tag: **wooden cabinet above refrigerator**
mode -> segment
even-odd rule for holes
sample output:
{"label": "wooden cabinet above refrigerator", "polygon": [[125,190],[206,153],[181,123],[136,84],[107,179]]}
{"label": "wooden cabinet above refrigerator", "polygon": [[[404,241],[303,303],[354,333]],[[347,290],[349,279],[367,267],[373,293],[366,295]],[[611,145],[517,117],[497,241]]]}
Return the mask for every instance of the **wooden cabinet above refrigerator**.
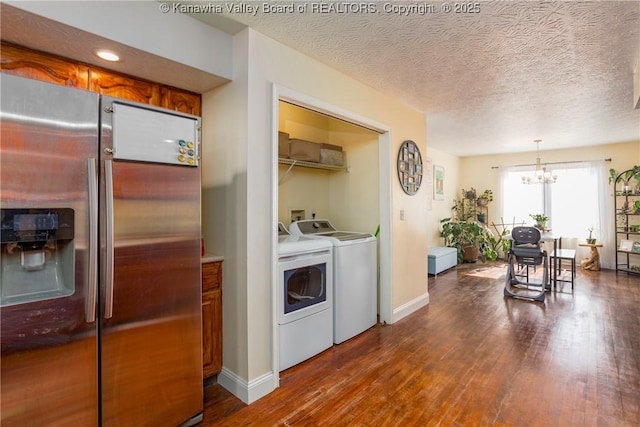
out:
{"label": "wooden cabinet above refrigerator", "polygon": [[105,95],[170,109],[197,116],[201,116],[201,96],[195,93],[122,74],[102,68],[50,54],[3,42],[0,51],[0,68],[2,72],[36,80],[93,91]]}

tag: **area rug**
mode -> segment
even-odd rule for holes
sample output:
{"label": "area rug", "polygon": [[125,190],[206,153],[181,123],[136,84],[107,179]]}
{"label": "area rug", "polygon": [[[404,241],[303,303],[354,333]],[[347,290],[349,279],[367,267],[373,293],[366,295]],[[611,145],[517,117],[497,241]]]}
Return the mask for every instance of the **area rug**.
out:
{"label": "area rug", "polygon": [[466,274],[470,276],[473,276],[494,279],[498,279],[506,276],[507,270],[506,265],[499,267],[488,267],[471,270]]}

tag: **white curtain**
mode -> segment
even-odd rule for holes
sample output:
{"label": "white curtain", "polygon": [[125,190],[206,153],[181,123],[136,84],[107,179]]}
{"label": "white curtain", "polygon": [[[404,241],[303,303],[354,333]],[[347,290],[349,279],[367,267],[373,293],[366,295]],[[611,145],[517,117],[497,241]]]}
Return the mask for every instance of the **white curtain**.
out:
{"label": "white curtain", "polygon": [[613,187],[608,183],[609,175],[609,165],[604,161],[589,163],[597,176],[598,190],[598,213],[597,234],[594,235],[603,246],[599,251],[601,255],[601,267],[615,270],[615,253],[616,249],[615,238],[615,229],[614,196]]}
{"label": "white curtain", "polygon": [[602,268],[615,268],[615,251],[612,192],[608,183],[608,169],[605,161],[595,161],[553,165],[552,172],[558,176],[557,183],[542,185],[538,184],[526,185],[522,183],[521,175],[533,173],[534,167],[512,168],[501,169],[502,181],[502,214],[507,218],[515,216],[518,221],[524,220],[528,224],[534,224],[529,214],[545,213],[550,219],[547,225],[551,228],[554,235],[561,236],[563,248],[577,248],[577,261],[589,257],[590,249],[578,246],[578,243],[584,243],[589,234],[589,229],[593,228],[592,236],[604,246],[600,250]]}

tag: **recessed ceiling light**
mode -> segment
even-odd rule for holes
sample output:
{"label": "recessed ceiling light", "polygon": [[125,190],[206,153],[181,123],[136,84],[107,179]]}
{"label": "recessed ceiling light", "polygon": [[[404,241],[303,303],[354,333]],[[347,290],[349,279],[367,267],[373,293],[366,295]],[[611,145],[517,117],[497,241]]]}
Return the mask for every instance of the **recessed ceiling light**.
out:
{"label": "recessed ceiling light", "polygon": [[115,53],[111,51],[105,50],[98,50],[94,52],[96,53],[95,54],[102,59],[112,62],[116,62],[120,60],[119,56]]}

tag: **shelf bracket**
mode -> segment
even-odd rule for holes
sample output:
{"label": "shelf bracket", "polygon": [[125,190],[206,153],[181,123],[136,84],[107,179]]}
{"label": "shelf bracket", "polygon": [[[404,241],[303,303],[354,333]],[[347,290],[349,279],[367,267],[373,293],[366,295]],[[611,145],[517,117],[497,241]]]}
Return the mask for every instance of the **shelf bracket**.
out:
{"label": "shelf bracket", "polygon": [[290,165],[289,167],[282,177],[279,179],[278,184],[279,186],[283,182],[291,171],[294,166],[295,166],[297,162],[295,159]]}

